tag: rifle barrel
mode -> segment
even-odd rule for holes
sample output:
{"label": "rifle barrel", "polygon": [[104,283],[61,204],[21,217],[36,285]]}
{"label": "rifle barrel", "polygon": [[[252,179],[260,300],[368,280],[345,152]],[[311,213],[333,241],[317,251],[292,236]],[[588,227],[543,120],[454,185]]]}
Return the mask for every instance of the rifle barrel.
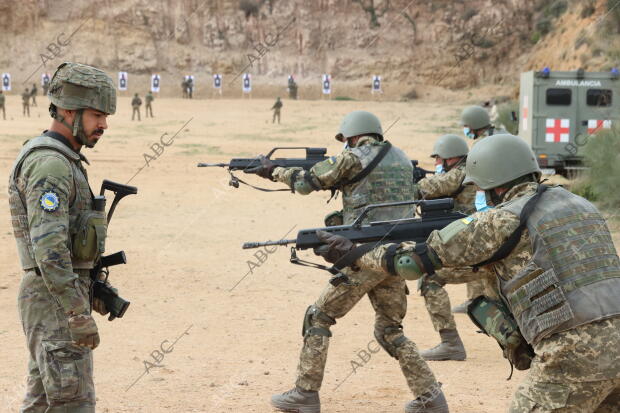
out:
{"label": "rifle barrel", "polygon": [[280,240],[275,241],[257,242],[247,242],[243,244],[242,248],[245,249],[249,249],[258,248],[266,246],[284,246],[290,244],[295,244],[297,240],[295,239],[282,239]]}
{"label": "rifle barrel", "polygon": [[198,162],[197,167],[228,167],[231,165],[227,163],[199,163]]}

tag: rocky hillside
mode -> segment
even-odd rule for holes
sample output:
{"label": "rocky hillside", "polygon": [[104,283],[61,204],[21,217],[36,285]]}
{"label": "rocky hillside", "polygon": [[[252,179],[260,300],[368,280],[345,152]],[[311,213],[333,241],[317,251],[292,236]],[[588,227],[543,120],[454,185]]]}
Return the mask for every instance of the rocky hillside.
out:
{"label": "rocky hillside", "polygon": [[3,34],[0,46],[0,72],[12,72],[14,85],[38,79],[43,71],[51,72],[59,62],[66,60],[82,61],[115,72],[121,70],[130,73],[130,92],[139,85],[143,89],[151,73],[161,73],[163,85],[172,85],[176,94],[183,75],[192,73],[207,94],[211,73],[223,73],[225,86],[244,70],[253,74],[256,84],[286,85],[286,76],[294,74],[301,86],[318,84],[322,72],[333,75],[335,93],[345,91],[337,85],[370,87],[370,75],[381,74],[390,96],[402,96],[415,87],[434,85],[452,89],[470,88],[491,84],[513,86],[521,71],[548,66],[558,69],[608,70],[620,57],[620,0],[253,0],[0,0],[0,26]]}

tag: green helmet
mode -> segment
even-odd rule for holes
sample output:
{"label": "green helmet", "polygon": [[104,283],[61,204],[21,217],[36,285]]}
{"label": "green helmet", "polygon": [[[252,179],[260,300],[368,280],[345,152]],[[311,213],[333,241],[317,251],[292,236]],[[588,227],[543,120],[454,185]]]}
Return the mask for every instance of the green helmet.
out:
{"label": "green helmet", "polygon": [[481,106],[470,106],[465,108],[462,112],[461,117],[461,125],[467,126],[473,130],[478,130],[490,126],[491,122],[488,112]]}
{"label": "green helmet", "polygon": [[500,134],[487,137],[473,147],[468,156],[466,163],[466,176],[462,184],[474,184],[483,190],[487,190],[501,186],[527,174],[537,174],[540,178],[541,172],[533,151],[525,141],[519,137],[508,134]]}
{"label": "green helmet", "polygon": [[[77,63],[65,62],[58,67],[50,82],[48,96],[51,102],[50,113],[52,117],[69,128],[80,143],[92,148],[96,142],[89,141],[85,133],[82,122],[83,110],[90,108],[108,114],[114,114],[116,109],[116,91],[112,79],[104,72],[93,67]],[[57,108],[77,111],[72,125],[65,121],[64,117],[58,112]]]}
{"label": "green helmet", "polygon": [[469,149],[465,140],[459,136],[451,134],[440,136],[435,143],[431,157],[438,157],[444,159],[467,156]]}
{"label": "green helmet", "polygon": [[380,121],[374,114],[366,111],[353,111],[345,116],[340,126],[339,132],[336,136],[336,140],[343,142],[347,139],[354,136],[369,134],[376,134],[382,137],[383,133]]}
{"label": "green helmet", "polygon": [[77,63],[65,62],[59,66],[51,79],[48,94],[51,101],[57,107],[69,110],[76,110],[89,108],[94,109],[107,114],[114,114],[116,107],[116,90],[112,80],[107,74],[100,70],[93,67]]}

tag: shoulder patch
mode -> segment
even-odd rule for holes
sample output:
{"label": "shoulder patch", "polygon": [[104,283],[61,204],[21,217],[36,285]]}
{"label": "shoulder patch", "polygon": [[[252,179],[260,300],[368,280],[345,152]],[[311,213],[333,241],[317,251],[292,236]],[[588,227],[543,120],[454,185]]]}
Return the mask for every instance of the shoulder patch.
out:
{"label": "shoulder patch", "polygon": [[456,235],[468,227],[469,224],[475,220],[475,218],[471,216],[466,217],[453,222],[439,231],[439,235],[441,239],[444,243],[447,242]]}
{"label": "shoulder patch", "polygon": [[330,156],[332,157],[328,158],[328,163],[332,165],[335,164],[336,160],[336,157],[334,156]]}
{"label": "shoulder patch", "polygon": [[53,191],[47,191],[43,193],[40,199],[40,205],[42,209],[48,212],[53,212],[57,210],[60,204],[58,195]]}

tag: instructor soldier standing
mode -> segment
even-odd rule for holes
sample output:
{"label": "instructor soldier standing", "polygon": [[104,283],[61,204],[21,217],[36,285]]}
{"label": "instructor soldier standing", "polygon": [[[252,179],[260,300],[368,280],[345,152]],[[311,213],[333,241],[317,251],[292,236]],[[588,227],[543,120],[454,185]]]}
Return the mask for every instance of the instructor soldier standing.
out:
{"label": "instructor soldier standing", "polygon": [[[49,97],[51,101],[49,110],[53,120],[49,130],[27,142],[18,156],[9,178],[9,200],[13,227],[22,268],[24,272],[19,291],[18,305],[29,354],[27,390],[21,413],[93,413],[95,409],[92,350],[99,345],[98,329],[91,314],[89,295],[91,283],[90,270],[104,249],[106,224],[104,212],[94,211],[93,196],[82,161],[88,162],[80,152],[83,146],[93,148],[107,128],[107,116],[115,113],[116,97],[114,83],[104,72],[86,65],[64,62],[57,69],[50,83]],[[91,307],[102,314],[107,312],[103,303],[96,299]]]}
{"label": "instructor soldier standing", "polygon": [[[308,308],[303,320],[303,334],[304,340],[297,371],[296,385],[291,391],[272,396],[272,405],[282,411],[297,411],[301,413],[320,413],[319,391],[322,384],[332,326],[340,318],[346,315],[364,296],[368,296],[376,312],[374,333],[378,343],[394,358],[398,360],[402,371],[415,398],[405,406],[405,413],[448,413],[448,406],[440,386],[429,367],[419,354],[416,345],[403,334],[402,322],[406,314],[408,291],[403,277],[395,277],[380,271],[348,272],[352,284],[328,285],[315,303]],[[410,160],[402,151],[383,139],[382,127],[378,118],[369,112],[356,111],[345,116],[336,139],[349,145],[338,155],[316,164],[308,171],[298,168],[275,167],[268,159],[262,158],[262,165],[248,172],[255,173],[265,178],[285,183],[294,191],[304,195],[317,190],[337,189],[342,191],[344,224],[351,224],[367,205],[390,202],[413,200],[413,168]],[[413,217],[413,209],[410,205],[377,209],[370,212],[366,221],[375,221]]]}

